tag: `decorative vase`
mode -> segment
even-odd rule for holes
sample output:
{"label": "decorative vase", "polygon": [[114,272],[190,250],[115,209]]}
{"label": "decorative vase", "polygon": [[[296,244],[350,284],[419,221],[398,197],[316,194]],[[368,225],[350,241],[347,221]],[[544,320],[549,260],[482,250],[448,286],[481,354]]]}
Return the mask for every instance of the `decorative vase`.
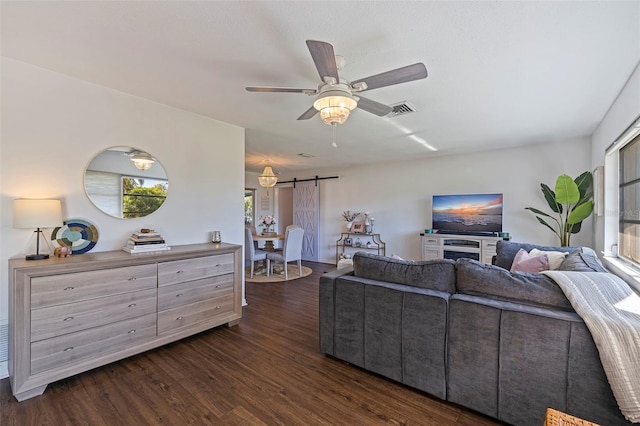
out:
{"label": "decorative vase", "polygon": [[347,231],[350,232],[351,232],[352,226],[353,226],[353,222],[352,221],[348,221],[346,225],[347,227]]}
{"label": "decorative vase", "polygon": [[369,214],[367,213],[365,213],[365,222],[364,220],[365,228],[365,233],[370,234],[372,230],[371,223],[369,219]]}

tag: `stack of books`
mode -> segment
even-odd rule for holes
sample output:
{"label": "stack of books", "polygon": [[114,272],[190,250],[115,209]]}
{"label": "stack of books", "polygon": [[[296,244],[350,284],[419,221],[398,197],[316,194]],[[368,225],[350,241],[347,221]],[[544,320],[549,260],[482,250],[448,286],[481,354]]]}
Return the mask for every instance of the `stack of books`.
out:
{"label": "stack of books", "polygon": [[125,246],[122,247],[123,250],[130,253],[145,253],[170,250],[170,246],[167,245],[163,237],[157,232],[150,230],[145,230],[145,232],[139,231],[132,234]]}

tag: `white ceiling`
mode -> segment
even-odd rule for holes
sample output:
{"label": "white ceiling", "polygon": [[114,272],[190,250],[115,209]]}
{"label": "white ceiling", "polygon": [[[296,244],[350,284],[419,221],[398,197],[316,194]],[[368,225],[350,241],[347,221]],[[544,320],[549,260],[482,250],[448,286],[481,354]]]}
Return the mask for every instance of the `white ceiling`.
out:
{"label": "white ceiling", "polygon": [[[63,1],[1,1],[2,55],[246,128],[246,170],[260,171],[267,160],[280,172],[412,158],[536,143],[557,142],[591,135],[640,60],[640,1],[470,2],[347,1],[279,2],[274,1],[128,2]],[[295,120],[313,103],[313,98],[302,94],[245,92],[245,86],[315,88],[321,82],[305,43],[308,38],[329,42],[347,62],[340,75],[350,81],[417,62],[425,62],[429,75],[426,79],[366,92],[366,97],[387,104],[409,101],[419,112],[394,118],[381,118],[356,109],[346,123],[337,128],[338,149],[331,147],[332,127],[322,124],[318,116],[306,121]],[[299,153],[312,154],[313,158],[300,158]]]}

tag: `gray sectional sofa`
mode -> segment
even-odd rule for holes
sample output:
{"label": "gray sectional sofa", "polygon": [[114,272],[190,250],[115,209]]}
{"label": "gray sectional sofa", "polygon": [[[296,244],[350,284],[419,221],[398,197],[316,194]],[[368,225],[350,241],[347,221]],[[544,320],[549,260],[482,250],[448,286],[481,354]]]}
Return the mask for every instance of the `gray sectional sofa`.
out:
{"label": "gray sectional sofa", "polygon": [[555,282],[543,274],[534,273],[508,272],[518,248],[570,251],[560,269],[586,271],[605,271],[591,249],[546,247],[500,241],[494,266],[467,259],[411,262],[360,252],[353,256],[353,267],[326,274],[320,278],[320,349],[324,353],[446,400],[514,425],[542,425],[547,406],[604,425],[630,424],[621,414],[608,383],[594,343],[587,328]]}

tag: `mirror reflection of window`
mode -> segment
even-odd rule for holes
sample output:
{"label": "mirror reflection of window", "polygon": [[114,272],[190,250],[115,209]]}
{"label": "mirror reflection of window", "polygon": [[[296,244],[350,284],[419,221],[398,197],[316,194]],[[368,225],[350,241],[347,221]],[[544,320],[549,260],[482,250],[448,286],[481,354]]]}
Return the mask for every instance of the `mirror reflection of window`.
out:
{"label": "mirror reflection of window", "polygon": [[245,225],[255,225],[255,211],[254,207],[255,203],[255,195],[256,189],[245,189],[244,203],[245,213],[244,217],[245,221]]}
{"label": "mirror reflection of window", "polygon": [[168,190],[168,182],[165,180],[128,177],[122,177],[122,212],[123,218],[130,218],[143,217],[156,211],[164,202],[166,198]]}
{"label": "mirror reflection of window", "polygon": [[163,167],[154,157],[143,151],[130,147],[114,147],[106,150],[96,156],[88,165],[84,175],[85,191],[88,197],[96,207],[108,215],[118,218],[133,218],[147,216],[159,208],[164,202],[168,194],[168,180]]}

